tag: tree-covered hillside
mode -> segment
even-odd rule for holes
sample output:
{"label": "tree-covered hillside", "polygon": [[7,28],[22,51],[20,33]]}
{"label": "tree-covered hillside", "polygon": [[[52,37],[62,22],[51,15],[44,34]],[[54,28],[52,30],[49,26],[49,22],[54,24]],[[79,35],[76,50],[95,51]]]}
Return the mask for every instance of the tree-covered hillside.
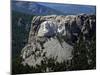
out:
{"label": "tree-covered hillside", "polygon": [[14,57],[18,55],[19,55],[19,54],[21,50],[25,45],[27,43],[29,31],[30,30],[31,22],[33,15],[30,15],[22,13],[12,11],[12,26],[11,24],[12,32],[12,57]]}

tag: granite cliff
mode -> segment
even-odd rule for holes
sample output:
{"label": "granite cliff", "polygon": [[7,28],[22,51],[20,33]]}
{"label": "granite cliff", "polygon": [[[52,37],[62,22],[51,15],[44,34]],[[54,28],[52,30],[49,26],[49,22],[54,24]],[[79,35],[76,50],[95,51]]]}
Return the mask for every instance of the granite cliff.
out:
{"label": "granite cliff", "polygon": [[[55,15],[41,16],[37,16],[33,17],[33,19],[31,23],[31,28],[29,34],[28,42],[26,46],[22,49],[21,54],[22,60],[23,58],[22,64],[24,65],[29,64],[27,65],[35,67],[37,65],[41,65],[43,61],[53,58],[51,59],[54,59],[56,64],[56,62],[60,63],[70,61],[73,59],[73,53],[75,44],[79,42],[81,33],[83,35],[82,37],[86,42],[90,43],[91,37],[95,36],[93,35],[96,31],[96,19],[95,15],[79,14],[81,15],[69,15],[65,16],[59,15],[60,16]],[[47,70],[48,72],[48,69]],[[49,70],[50,72],[50,69]]]}

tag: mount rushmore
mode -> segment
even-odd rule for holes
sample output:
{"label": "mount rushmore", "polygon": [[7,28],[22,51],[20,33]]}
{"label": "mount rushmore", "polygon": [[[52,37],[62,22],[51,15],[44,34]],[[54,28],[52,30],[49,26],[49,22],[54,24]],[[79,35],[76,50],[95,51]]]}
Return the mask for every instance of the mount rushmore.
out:
{"label": "mount rushmore", "polygon": [[[53,58],[56,61],[54,62],[62,63],[68,61],[72,61],[73,57],[74,59],[73,51],[76,51],[74,50],[74,46],[78,43],[80,39],[80,35],[82,34],[82,37],[84,41],[88,42],[89,45],[91,43],[91,39],[94,35],[96,31],[96,16],[94,15],[81,14],[79,15],[69,15],[65,16],[59,15],[60,16],[55,15],[41,16],[37,16],[33,17],[33,19],[31,23],[31,28],[29,34],[28,42],[26,46],[22,49],[21,54],[22,60],[23,58],[22,63],[23,65],[27,65],[26,64],[30,66],[36,67],[36,65],[41,65],[41,61],[42,63],[44,60]],[[50,72],[50,69],[49,70]]]}

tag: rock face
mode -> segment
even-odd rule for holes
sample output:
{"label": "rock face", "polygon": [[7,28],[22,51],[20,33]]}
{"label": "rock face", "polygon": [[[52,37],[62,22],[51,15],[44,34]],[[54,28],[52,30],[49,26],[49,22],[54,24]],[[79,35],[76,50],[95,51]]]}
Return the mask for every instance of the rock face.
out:
{"label": "rock face", "polygon": [[40,28],[37,35],[38,36],[42,37],[43,36],[52,36],[56,34],[58,26],[57,28],[57,22],[53,21],[46,21],[42,23],[41,22]]}
{"label": "rock face", "polygon": [[[61,16],[63,15],[59,16],[54,15],[44,16],[35,16],[32,21],[31,26],[30,32],[29,35],[28,44],[23,48],[21,52],[21,56],[23,59],[22,63],[25,65],[26,64],[30,65],[28,66],[34,66],[35,68],[36,64],[41,65],[41,61],[42,61],[46,58],[51,58],[56,59],[56,62],[63,63],[61,62],[67,61],[72,59],[73,55],[72,56],[73,46],[78,40],[80,33],[83,33],[84,37],[84,40],[88,40],[87,38],[91,37],[92,35],[92,32],[94,32],[96,28],[96,24],[95,24],[96,22],[95,15],[90,15],[83,14],[79,15],[75,15]],[[91,35],[88,36],[88,34],[90,34],[91,32]]]}

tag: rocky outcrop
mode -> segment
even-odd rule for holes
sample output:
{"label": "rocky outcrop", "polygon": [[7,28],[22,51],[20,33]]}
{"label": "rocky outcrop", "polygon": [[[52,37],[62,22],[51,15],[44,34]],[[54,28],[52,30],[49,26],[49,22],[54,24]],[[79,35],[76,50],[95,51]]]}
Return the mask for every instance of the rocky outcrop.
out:
{"label": "rocky outcrop", "polygon": [[34,66],[35,68],[36,64],[41,65],[41,61],[43,61],[46,57],[47,59],[51,58],[55,59],[57,63],[58,62],[61,63],[65,61],[71,60],[73,56],[72,53],[73,49],[73,45],[74,45],[76,41],[77,43],[80,34],[81,32],[84,36],[84,40],[89,40],[89,37],[91,37],[93,32],[95,32],[96,26],[96,20],[95,15],[89,15],[83,14],[79,15],[75,15],[61,16],[63,15],[59,16],[54,15],[44,16],[35,16],[32,21],[31,26],[31,27],[29,35],[28,44],[23,48],[21,52],[21,56],[23,59],[22,63],[25,65],[26,64],[31,65],[29,66]]}

